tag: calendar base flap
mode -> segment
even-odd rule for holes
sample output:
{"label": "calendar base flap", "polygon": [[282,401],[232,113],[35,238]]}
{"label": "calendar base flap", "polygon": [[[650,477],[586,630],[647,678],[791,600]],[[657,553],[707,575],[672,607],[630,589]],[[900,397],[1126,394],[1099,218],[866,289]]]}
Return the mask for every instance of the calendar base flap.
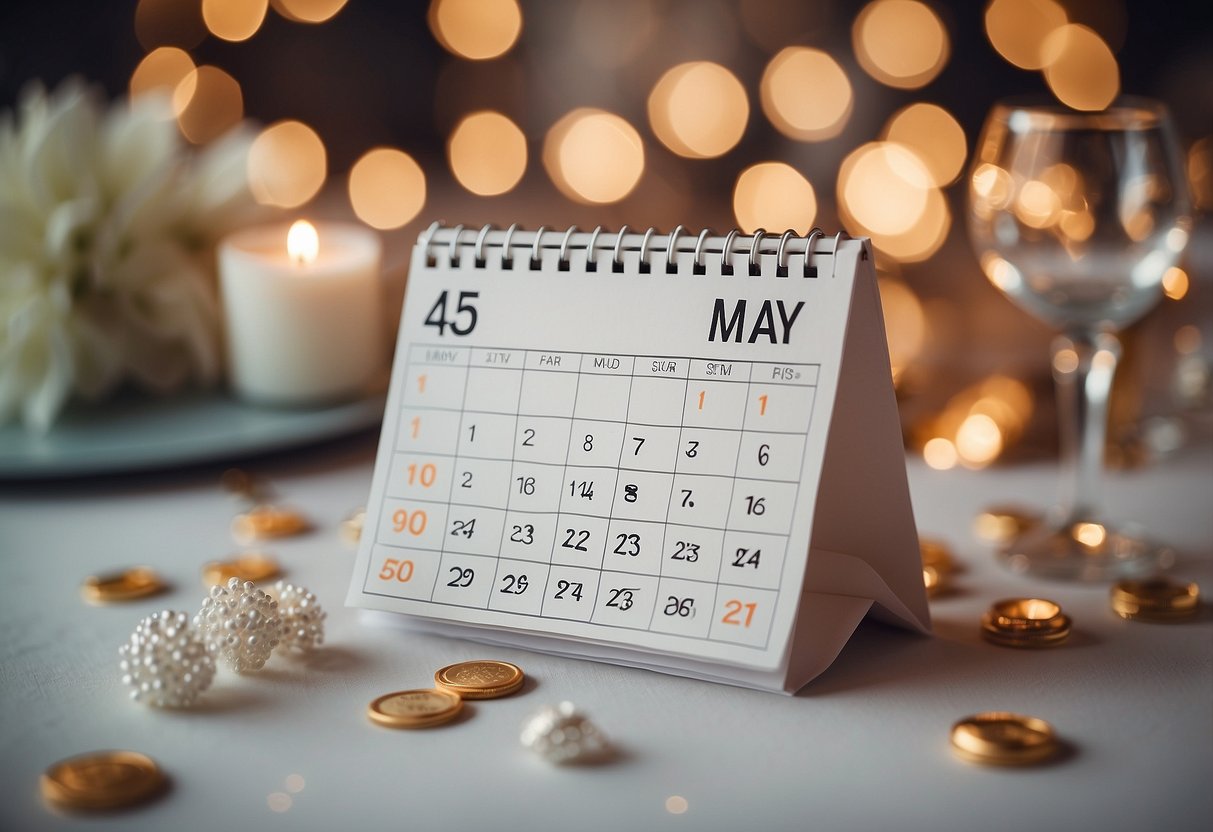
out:
{"label": "calendar base flap", "polygon": [[[860,256],[866,244],[842,248],[842,257],[854,258],[855,279],[839,381],[817,497],[805,587],[809,590],[867,597],[877,602],[877,616],[926,633],[930,630],[930,619],[921,570],[921,558],[905,467],[905,454],[893,387],[875,274],[870,253],[865,260]],[[825,565],[814,562],[824,552],[845,553],[867,565],[869,574],[847,567],[843,560]]]}
{"label": "calendar base flap", "polygon": [[770,692],[793,694],[830,666],[872,605],[872,599],[807,591],[801,596],[800,614],[790,641],[791,655],[784,668],[768,671],[717,664],[666,654],[654,654],[602,644],[464,624],[394,613],[363,610],[363,619],[374,624],[469,640],[492,645],[531,650],[574,659],[591,660]]}
{"label": "calendar base flap", "polygon": [[855,556],[815,548],[811,551],[806,572],[806,585],[813,588],[812,593],[833,597],[854,597],[869,603],[873,617],[894,625],[925,633],[929,633],[929,626],[924,622],[904,603],[902,599],[867,562]]}

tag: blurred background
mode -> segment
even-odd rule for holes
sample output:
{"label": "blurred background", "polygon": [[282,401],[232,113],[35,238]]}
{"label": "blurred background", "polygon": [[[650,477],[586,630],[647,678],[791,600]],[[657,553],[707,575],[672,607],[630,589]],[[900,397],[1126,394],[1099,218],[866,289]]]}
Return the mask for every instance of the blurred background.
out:
{"label": "blurred background", "polygon": [[964,217],[970,159],[986,112],[1000,98],[1027,93],[1083,110],[1101,109],[1119,95],[1147,95],[1167,102],[1177,122],[1198,220],[1186,260],[1166,274],[1164,302],[1125,334],[1126,360],[1117,382],[1109,451],[1112,464],[1135,465],[1210,438],[1210,358],[1213,354],[1213,245],[1207,211],[1213,204],[1213,24],[1206,1],[1156,3],[1092,0],[798,2],[794,0],[445,0],[387,3],[364,0],[153,0],[13,2],[0,5],[0,109],[12,108],[31,81],[50,88],[72,75],[97,83],[108,96],[168,94],[184,140],[202,146],[241,126],[255,136],[246,170],[257,202],[287,215],[354,219],[383,232],[392,303],[398,306],[409,247],[429,222],[564,227],[742,228],[842,230],[874,239],[893,364],[909,446],[939,469],[1056,453],[1048,356],[1049,329],[1009,303],[988,281],[967,242]]}

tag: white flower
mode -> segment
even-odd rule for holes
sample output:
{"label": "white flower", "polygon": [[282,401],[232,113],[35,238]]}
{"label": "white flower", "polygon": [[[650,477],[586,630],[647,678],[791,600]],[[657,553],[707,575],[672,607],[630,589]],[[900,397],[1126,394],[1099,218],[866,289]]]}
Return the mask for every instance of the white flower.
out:
{"label": "white flower", "polygon": [[72,395],[93,400],[109,394],[127,379],[156,392],[169,392],[189,383],[212,384],[220,374],[219,314],[213,270],[213,247],[219,236],[245,219],[252,207],[244,172],[249,138],[236,130],[195,154],[186,153],[165,100],[142,98],[104,108],[96,91],[70,80],[49,95],[39,86],[26,91],[14,112],[0,114],[0,424],[17,418],[33,429],[46,431]]}

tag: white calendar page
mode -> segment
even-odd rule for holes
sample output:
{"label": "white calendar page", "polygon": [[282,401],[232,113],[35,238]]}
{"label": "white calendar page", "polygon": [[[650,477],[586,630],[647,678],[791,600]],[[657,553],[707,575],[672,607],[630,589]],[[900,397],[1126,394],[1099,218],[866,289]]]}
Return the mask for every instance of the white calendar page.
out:
{"label": "white calendar page", "polygon": [[613,250],[596,249],[592,272],[584,246],[571,245],[562,265],[557,237],[529,263],[532,235],[517,235],[509,269],[498,246],[488,246],[477,263],[470,238],[453,253],[442,230],[414,255],[366,522],[349,595],[349,604],[485,628],[493,634],[529,633],[601,646],[766,670],[785,666],[802,592],[854,284],[854,271],[834,269],[834,257],[814,257],[815,276],[804,277],[804,257],[789,258],[784,277],[774,256],[761,256],[758,275],[750,275],[746,253],[734,253],[735,275],[722,274],[719,263],[697,275],[691,250],[674,254],[668,275],[663,252],[646,252],[651,271],[642,274],[639,250],[621,249],[622,272],[612,270]]}

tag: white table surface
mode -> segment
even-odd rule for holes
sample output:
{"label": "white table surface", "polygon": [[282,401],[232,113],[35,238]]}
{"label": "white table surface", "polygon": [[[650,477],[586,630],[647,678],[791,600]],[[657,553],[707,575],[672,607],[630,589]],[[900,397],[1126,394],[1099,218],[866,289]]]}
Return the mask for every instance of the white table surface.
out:
{"label": "white table surface", "polygon": [[[274,658],[262,673],[242,678],[222,669],[200,708],[168,713],[130,703],[119,681],[116,650],[141,616],[165,606],[195,611],[203,596],[199,565],[235,550],[227,531],[235,503],[217,487],[219,467],[68,483],[0,486],[0,830],[59,828],[143,830],[262,829],[917,830],[1124,829],[1206,828],[1213,819],[1213,615],[1181,626],[1126,622],[1109,612],[1106,588],[1043,583],[1002,572],[968,532],[973,513],[992,502],[1046,503],[1053,496],[1055,471],[1045,464],[980,472],[936,472],[910,461],[911,486],[921,533],[949,540],[966,566],[954,594],[932,601],[936,637],[917,637],[875,624],[864,624],[832,668],[792,698],[633,670],[369,627],[342,605],[354,554],[337,533],[343,515],[366,500],[374,440],[363,438],[251,463],[249,469],[271,477],[284,501],[309,513],[319,527],[310,535],[271,544],[294,580],[314,589],[329,612],[327,646],[307,662]],[[1178,573],[1213,589],[1213,451],[1204,448],[1148,470],[1119,474],[1108,483],[1112,516],[1142,522],[1179,548]],[[100,748],[129,748],[154,756],[172,779],[171,791],[153,804],[111,815],[72,818],[47,809],[38,795],[38,774],[59,758]],[[440,665],[486,655],[515,661],[533,680],[519,695],[476,704],[454,725],[426,731],[386,731],[367,722],[365,704],[379,693],[429,684]],[[1074,749],[1068,758],[1048,766],[1020,770],[986,769],[961,762],[948,750],[948,727],[962,715],[1005,708],[1049,719]],[[586,709],[621,750],[618,760],[598,767],[556,769],[518,745],[519,725],[538,706],[564,698]],[[977,634],[978,617],[993,599],[1028,593],[1056,599],[1075,620],[1074,636],[1057,650],[1021,652],[982,643]],[[136,563],[151,564],[174,582],[176,590],[159,598],[99,609],[80,601],[79,582],[90,573]],[[291,774],[304,778],[285,812],[268,805]],[[675,816],[664,808],[672,794],[686,799],[687,811]]]}

